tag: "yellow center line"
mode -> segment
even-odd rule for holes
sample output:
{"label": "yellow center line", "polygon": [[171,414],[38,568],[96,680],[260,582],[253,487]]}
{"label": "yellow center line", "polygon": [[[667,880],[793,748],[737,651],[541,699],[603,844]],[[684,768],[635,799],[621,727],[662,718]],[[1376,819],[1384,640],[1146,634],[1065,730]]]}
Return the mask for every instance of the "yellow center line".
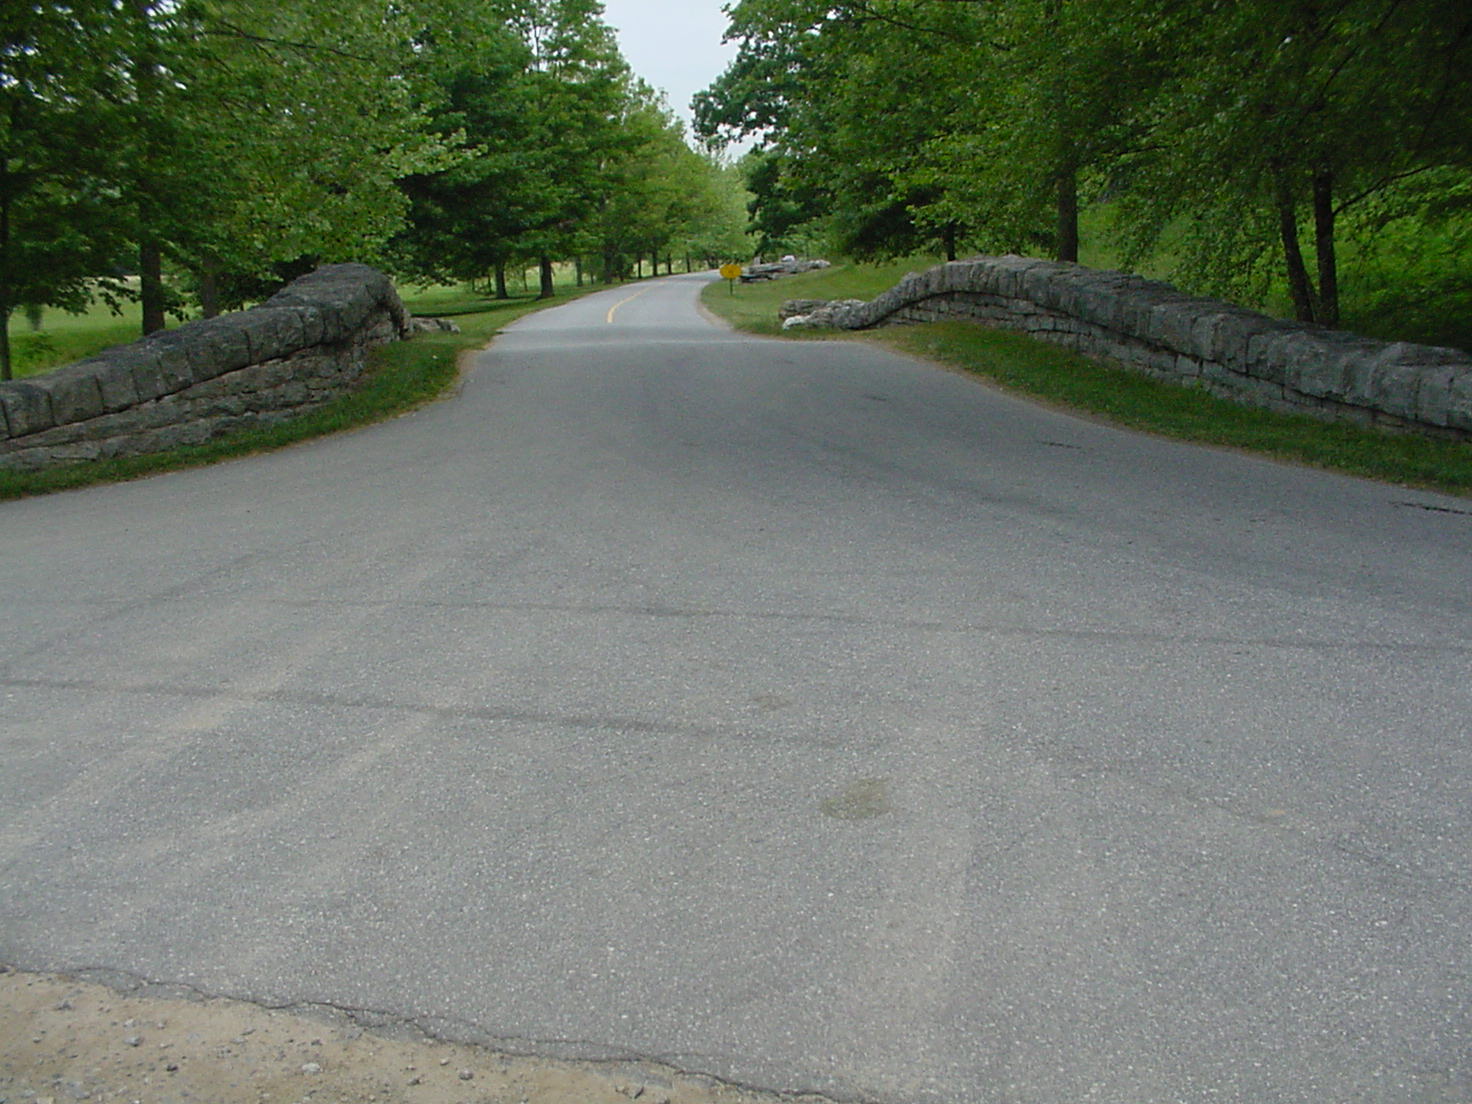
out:
{"label": "yellow center line", "polygon": [[622,300],[611,307],[607,314],[606,320],[608,324],[613,324],[616,312],[623,306],[635,299],[651,290],[652,290],[653,284]]}

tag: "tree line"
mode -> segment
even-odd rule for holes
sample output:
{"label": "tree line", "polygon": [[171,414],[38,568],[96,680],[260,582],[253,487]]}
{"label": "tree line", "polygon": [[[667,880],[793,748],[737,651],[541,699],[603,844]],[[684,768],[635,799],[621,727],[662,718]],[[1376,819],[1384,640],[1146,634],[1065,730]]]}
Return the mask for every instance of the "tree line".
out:
{"label": "tree line", "polygon": [[630,72],[595,0],[29,0],[0,7],[0,378],[10,378],[8,323],[13,311],[48,306],[77,310],[94,298],[140,297],[145,334],[163,327],[168,313],[193,309],[207,315],[262,297],[274,286],[321,263],[351,259],[381,264],[400,276],[424,280],[484,280],[504,297],[508,266],[537,266],[547,296],[557,262],[609,281],[680,254],[712,263],[743,251],[740,175],[691,147],[661,96]]}
{"label": "tree line", "polygon": [[740,0],[728,12],[739,55],[696,103],[696,131],[715,145],[749,134],[762,140],[747,162],[756,228],[773,245],[817,232],[856,255],[900,255],[921,249],[1047,252],[1061,260],[1078,260],[1081,218],[1106,219],[1125,265],[1165,252],[1175,258],[1175,277],[1198,290],[1259,297],[1270,283],[1285,288],[1297,318],[1336,326],[1341,317],[1341,249],[1347,239],[1367,259],[1378,245],[1430,242],[1447,256],[1435,292],[1472,299],[1472,4],[1457,0]]}

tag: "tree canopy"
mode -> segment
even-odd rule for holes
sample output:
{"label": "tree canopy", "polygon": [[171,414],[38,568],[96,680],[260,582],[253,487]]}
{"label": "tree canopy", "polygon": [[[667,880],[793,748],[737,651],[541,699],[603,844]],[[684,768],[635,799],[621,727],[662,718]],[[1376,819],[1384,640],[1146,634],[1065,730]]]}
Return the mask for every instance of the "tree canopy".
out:
{"label": "tree canopy", "polygon": [[1360,234],[1432,199],[1464,205],[1466,172],[1472,161],[1472,8],[1453,0],[1011,0],[739,0],[728,9],[738,57],[696,102],[697,133],[716,146],[742,135],[760,138],[759,156],[749,162],[756,225],[770,241],[817,227],[840,249],[860,255],[898,255],[921,248],[1017,249],[1077,260],[1081,211],[1106,203],[1127,263],[1169,244],[1182,279],[1206,290],[1236,292],[1275,275],[1287,287],[1299,318],[1335,324],[1339,316],[1338,246],[1346,220]]}
{"label": "tree canopy", "polygon": [[[273,285],[319,263],[359,259],[426,280],[504,276],[505,265],[608,257],[605,271],[627,269],[624,259],[705,243],[744,252],[729,231],[740,203],[719,160],[693,150],[658,96],[629,72],[597,0],[211,0],[29,0],[0,10],[0,320],[24,306],[78,307],[93,295],[128,293],[118,276],[135,275],[147,333],[190,294],[206,313],[265,295]],[[0,377],[10,378],[7,330],[0,331]]]}

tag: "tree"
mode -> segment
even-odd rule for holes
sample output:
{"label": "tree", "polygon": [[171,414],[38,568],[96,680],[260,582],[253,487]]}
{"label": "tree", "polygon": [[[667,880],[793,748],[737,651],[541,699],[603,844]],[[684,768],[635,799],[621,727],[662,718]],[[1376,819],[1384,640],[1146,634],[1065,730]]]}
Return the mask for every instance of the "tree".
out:
{"label": "tree", "polygon": [[171,122],[187,154],[171,163],[198,198],[173,205],[165,227],[166,249],[180,265],[196,274],[206,292],[218,280],[227,304],[257,296],[281,275],[335,260],[381,261],[387,243],[399,231],[408,202],[397,183],[404,177],[454,163],[457,136],[436,133],[430,125],[414,64],[417,32],[442,14],[433,0],[417,0],[387,7],[372,0],[345,0],[329,7],[303,0],[282,0],[267,6],[248,0],[196,0],[187,33],[175,37]]}
{"label": "tree", "polygon": [[[1284,276],[1298,318],[1333,325],[1339,321],[1338,229],[1342,219],[1430,172],[1472,164],[1472,10],[1448,0],[1295,0],[1289,3],[1253,0],[1218,8],[1190,39],[1154,106],[1151,148],[1125,165],[1131,182],[1122,212],[1135,256],[1156,244],[1167,227],[1186,225],[1184,274],[1199,285],[1241,291],[1246,277],[1262,279],[1275,267]],[[1313,267],[1305,257],[1304,227],[1312,230]],[[1152,19],[1157,29],[1169,23],[1169,4]]]}
{"label": "tree", "polygon": [[107,149],[107,139],[125,129],[125,120],[117,108],[121,45],[111,5],[104,0],[80,0],[67,4],[12,4],[0,9],[0,243],[0,380],[12,378],[8,320],[18,306],[47,306],[79,310],[96,288],[95,278],[108,273],[123,239],[117,219],[120,190]]}
{"label": "tree", "polygon": [[554,296],[553,261],[575,255],[581,232],[595,214],[609,187],[608,173],[628,140],[620,128],[622,109],[628,95],[630,75],[611,29],[601,20],[602,6],[597,0],[520,0],[511,19],[532,51],[531,67],[527,75],[530,102],[536,106],[528,131],[529,178],[534,191],[532,214],[516,245],[523,254],[537,259],[540,276],[539,294],[546,299]]}
{"label": "tree", "polygon": [[498,296],[506,297],[505,268],[514,255],[518,239],[535,221],[539,199],[533,153],[531,120],[537,109],[527,77],[534,63],[530,45],[506,23],[504,5],[490,2],[458,5],[420,33],[415,65],[431,125],[445,143],[463,142],[457,161],[434,172],[408,174],[400,183],[408,200],[407,222],[393,245],[398,269],[421,279],[473,280],[496,274]]}

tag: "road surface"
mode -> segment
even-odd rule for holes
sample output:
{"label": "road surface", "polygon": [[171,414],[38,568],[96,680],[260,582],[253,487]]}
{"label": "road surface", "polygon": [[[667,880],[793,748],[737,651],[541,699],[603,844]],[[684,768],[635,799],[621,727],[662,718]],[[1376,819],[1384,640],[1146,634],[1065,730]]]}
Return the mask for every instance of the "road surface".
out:
{"label": "road surface", "polygon": [[975,381],[853,342],[774,342],[735,335],[698,316],[699,278],[676,278],[599,294],[519,322],[478,359],[458,396],[395,421],[263,457],[0,507],[0,960],[28,969],[109,971],[272,1004],[303,1000],[406,1017],[527,1053],[648,1058],[758,1086],[894,1104],[930,1102],[1469,1101],[1472,1093],[1472,503],[1135,435],[1004,396]]}

